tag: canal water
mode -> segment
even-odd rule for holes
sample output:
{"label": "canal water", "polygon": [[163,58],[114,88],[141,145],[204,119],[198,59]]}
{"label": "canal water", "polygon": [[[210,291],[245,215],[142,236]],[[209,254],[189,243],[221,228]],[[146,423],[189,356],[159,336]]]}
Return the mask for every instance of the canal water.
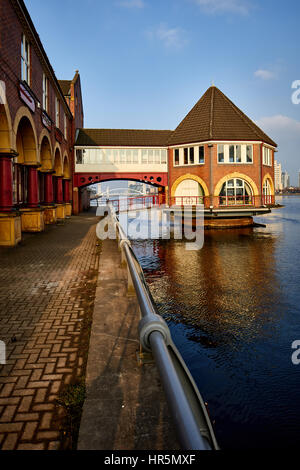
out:
{"label": "canal water", "polygon": [[255,220],[267,227],[212,231],[206,231],[204,246],[200,251],[186,251],[184,241],[170,241],[158,240],[133,242],[135,252],[142,265],[150,289],[159,311],[169,326],[175,343],[187,364],[209,409],[219,444],[222,449],[271,448],[296,448],[300,442],[300,366],[292,363],[292,343],[300,338],[300,196],[278,197],[276,201],[285,206]]}

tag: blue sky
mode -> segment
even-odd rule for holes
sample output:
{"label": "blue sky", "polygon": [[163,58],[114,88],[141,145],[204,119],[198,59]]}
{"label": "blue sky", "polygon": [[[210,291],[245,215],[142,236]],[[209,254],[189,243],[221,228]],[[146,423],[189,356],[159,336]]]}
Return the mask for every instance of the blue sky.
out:
{"label": "blue sky", "polygon": [[279,144],[279,151],[276,157],[290,173],[292,185],[297,183],[300,166],[300,104],[292,103],[292,83],[300,78],[300,2],[296,0],[154,0],[52,0],[48,2],[37,0],[24,0],[58,78],[71,79],[78,68],[81,75],[85,114],[85,127],[163,129],[174,129],[213,82],[238,106]]}

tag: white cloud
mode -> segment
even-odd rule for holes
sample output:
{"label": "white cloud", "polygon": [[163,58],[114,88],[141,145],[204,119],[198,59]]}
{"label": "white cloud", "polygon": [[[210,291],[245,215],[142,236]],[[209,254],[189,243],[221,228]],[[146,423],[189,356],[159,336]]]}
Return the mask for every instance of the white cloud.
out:
{"label": "white cloud", "polygon": [[269,70],[265,69],[258,69],[254,74],[255,76],[264,80],[271,80],[276,78],[276,74],[273,72]]}
{"label": "white cloud", "polygon": [[268,117],[264,117],[255,122],[260,127],[266,132],[272,132],[286,137],[290,137],[294,136],[300,139],[300,122],[291,118],[287,116],[281,115],[276,115]]}
{"label": "white cloud", "polygon": [[205,12],[213,14],[218,13],[234,13],[242,15],[246,15],[249,13],[251,6],[247,0],[191,0],[200,6]]}
{"label": "white cloud", "polygon": [[174,28],[169,28],[166,24],[162,23],[158,27],[151,31],[147,31],[147,36],[151,39],[156,39],[162,42],[165,47],[171,49],[180,49],[186,45],[188,41],[185,36],[185,32],[182,28],[178,27]]}
{"label": "white cloud", "polygon": [[145,4],[143,0],[125,0],[117,3],[120,6],[127,8],[144,8],[145,6]]}

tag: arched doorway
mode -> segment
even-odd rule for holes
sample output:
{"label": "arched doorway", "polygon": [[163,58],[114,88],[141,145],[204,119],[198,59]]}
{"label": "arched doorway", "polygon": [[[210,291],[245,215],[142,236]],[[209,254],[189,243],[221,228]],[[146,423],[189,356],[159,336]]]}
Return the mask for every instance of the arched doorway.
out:
{"label": "arched doorway", "polygon": [[13,176],[14,184],[14,203],[19,206],[24,206],[29,202],[31,190],[34,192],[34,205],[38,204],[38,188],[31,188],[32,183],[37,185],[37,181],[35,184],[35,177],[31,178],[31,171],[34,167],[35,172],[38,165],[37,149],[35,133],[29,119],[25,115],[19,121],[16,134],[16,148],[18,156],[15,161]]}
{"label": "arched doorway", "polygon": [[232,178],[225,181],[222,186],[221,190],[219,194],[219,206],[246,205],[251,205],[254,203],[253,194],[253,190],[248,182],[240,178]]}
{"label": "arched doorway", "polygon": [[39,170],[39,187],[40,203],[47,205],[53,203],[53,188],[52,175],[53,171],[52,162],[52,155],[51,142],[49,137],[47,134],[42,137],[40,148],[40,154],[41,166]]}
{"label": "arched doorway", "polygon": [[179,183],[175,191],[174,200],[175,205],[190,205],[203,204],[204,195],[204,191],[202,187],[199,182],[193,179],[185,179]]}

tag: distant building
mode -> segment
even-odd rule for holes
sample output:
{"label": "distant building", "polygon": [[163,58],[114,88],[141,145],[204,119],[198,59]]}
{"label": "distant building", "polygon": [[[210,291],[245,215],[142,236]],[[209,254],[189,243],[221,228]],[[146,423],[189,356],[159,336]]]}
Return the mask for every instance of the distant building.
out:
{"label": "distant building", "polygon": [[289,188],[290,186],[290,176],[287,171],[283,171],[285,172],[282,172],[282,185],[283,189]]}
{"label": "distant building", "polygon": [[275,160],[274,163],[275,181],[275,191],[281,191],[283,187],[282,182],[282,168],[281,163],[280,163]]}

